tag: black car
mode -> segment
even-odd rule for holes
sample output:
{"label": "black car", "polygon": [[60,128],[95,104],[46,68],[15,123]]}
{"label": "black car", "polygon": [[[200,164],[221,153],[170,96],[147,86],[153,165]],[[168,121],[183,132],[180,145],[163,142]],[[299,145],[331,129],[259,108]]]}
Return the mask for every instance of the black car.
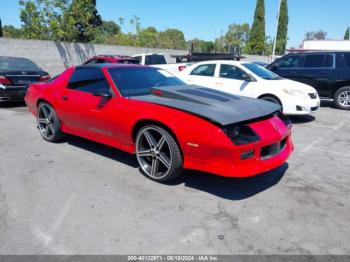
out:
{"label": "black car", "polygon": [[15,101],[23,101],[25,95],[28,87],[30,83],[37,82],[42,82],[46,81],[50,79],[50,75],[37,66],[35,63],[28,59],[24,58],[12,57],[8,57],[0,56],[0,102]]}
{"label": "black car", "polygon": [[270,70],[283,77],[304,83],[313,86],[318,92],[321,99],[333,100],[336,107],[342,109],[350,110],[350,52],[343,52],[320,51],[316,52],[291,53],[278,59],[267,67]]}

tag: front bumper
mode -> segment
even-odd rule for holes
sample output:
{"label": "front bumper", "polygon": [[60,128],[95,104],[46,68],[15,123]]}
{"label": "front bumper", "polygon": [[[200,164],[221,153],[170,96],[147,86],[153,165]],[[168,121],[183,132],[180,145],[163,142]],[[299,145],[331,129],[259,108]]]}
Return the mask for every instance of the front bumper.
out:
{"label": "front bumper", "polygon": [[284,105],[283,103],[283,113],[287,115],[309,115],[317,113],[320,109],[320,100],[318,96],[316,99],[292,99],[288,100]]}
{"label": "front bumper", "polygon": [[2,86],[0,89],[0,102],[20,101],[23,101],[27,91],[28,87],[26,86]]}
{"label": "front bumper", "polygon": [[[217,144],[210,149],[210,153],[206,150],[208,153],[204,159],[193,158],[191,159],[185,159],[185,168],[198,170],[226,177],[251,177],[271,170],[283,165],[294,150],[294,147],[291,136],[291,129],[287,128],[281,120],[275,118],[254,123],[249,124],[259,135],[261,139],[260,141],[254,143],[241,146],[235,146],[223,144]],[[246,156],[249,151],[250,157],[246,159],[242,156]]]}

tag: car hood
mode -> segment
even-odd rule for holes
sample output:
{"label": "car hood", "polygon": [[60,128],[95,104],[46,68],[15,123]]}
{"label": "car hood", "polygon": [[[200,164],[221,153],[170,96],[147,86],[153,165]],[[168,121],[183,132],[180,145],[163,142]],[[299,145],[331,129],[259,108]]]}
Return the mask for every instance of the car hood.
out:
{"label": "car hood", "polygon": [[268,116],[281,109],[279,105],[264,101],[255,99],[233,95],[208,88],[197,86],[182,85],[182,86],[161,87],[153,88],[150,95],[138,96],[129,97],[130,99],[148,102],[173,108],[193,114],[222,126],[237,123],[249,121]]}
{"label": "car hood", "polygon": [[265,80],[269,86],[269,87],[274,88],[283,88],[297,90],[303,91],[307,93],[313,93],[317,91],[312,87],[306,84],[299,82],[287,79],[281,79],[279,80]]}

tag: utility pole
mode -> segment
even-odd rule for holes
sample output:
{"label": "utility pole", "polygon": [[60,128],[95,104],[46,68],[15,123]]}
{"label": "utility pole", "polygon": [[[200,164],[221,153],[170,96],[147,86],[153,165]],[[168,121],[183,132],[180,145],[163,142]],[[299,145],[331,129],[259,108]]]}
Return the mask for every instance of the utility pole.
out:
{"label": "utility pole", "polygon": [[279,4],[277,16],[276,34],[275,35],[273,46],[272,57],[272,61],[271,61],[272,63],[275,59],[275,53],[277,38],[279,23],[280,12],[281,6],[281,1],[283,0],[279,0]]}
{"label": "utility pole", "polygon": [[3,37],[3,33],[2,24],[1,18],[0,20],[0,37]]}

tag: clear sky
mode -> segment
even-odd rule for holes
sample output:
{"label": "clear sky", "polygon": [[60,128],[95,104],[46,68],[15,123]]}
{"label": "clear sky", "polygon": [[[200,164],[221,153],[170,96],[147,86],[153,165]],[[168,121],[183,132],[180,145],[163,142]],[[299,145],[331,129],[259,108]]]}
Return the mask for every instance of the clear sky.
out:
{"label": "clear sky", "polygon": [[[160,30],[171,28],[176,28],[183,31],[187,40],[197,37],[206,40],[212,40],[216,37],[220,36],[220,30],[226,32],[228,25],[232,23],[242,23],[247,22],[251,24],[253,20],[256,0],[97,0],[97,4],[98,10],[104,20],[113,20],[117,22],[119,17],[123,17],[128,21],[134,14],[141,18],[142,27],[153,26]],[[328,32],[328,38],[333,39],[343,39],[346,28],[350,25],[350,0],[289,0],[289,30],[288,34],[289,38],[288,47],[292,46],[296,47],[301,43],[306,32],[321,29]],[[16,26],[20,26],[18,0],[0,0],[0,17],[3,21],[3,24],[11,24]],[[272,37],[275,33],[276,21],[278,4],[278,0],[265,0],[266,10],[266,34]],[[125,25],[124,30],[131,30],[131,26]]]}

